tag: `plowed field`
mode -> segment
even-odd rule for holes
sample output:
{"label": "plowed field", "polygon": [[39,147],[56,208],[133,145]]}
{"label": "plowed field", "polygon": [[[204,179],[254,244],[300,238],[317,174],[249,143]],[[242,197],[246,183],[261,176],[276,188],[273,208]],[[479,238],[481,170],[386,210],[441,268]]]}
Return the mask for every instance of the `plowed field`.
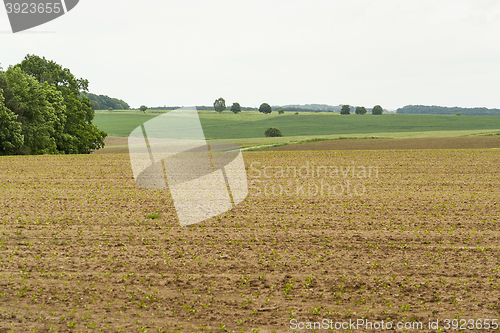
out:
{"label": "plowed field", "polygon": [[331,140],[298,144],[269,148],[266,150],[275,151],[300,151],[323,150],[382,150],[405,149],[470,149],[493,148],[500,148],[500,136],[496,135],[494,136],[460,137],[438,138],[422,138],[400,139],[351,139]]}
{"label": "plowed field", "polygon": [[[424,332],[438,331],[427,326],[430,318],[445,331],[446,319],[489,319],[488,326],[500,317],[500,277],[500,154],[495,149],[468,149],[464,150],[441,150],[248,152],[244,154],[250,188],[248,198],[232,210],[220,216],[189,227],[179,227],[169,192],[144,190],[135,186],[127,155],[116,155],[0,157],[0,332],[100,331],[149,332],[288,332],[309,322],[331,321],[331,331],[349,331],[334,324],[364,319],[376,323],[422,322]],[[381,331],[360,326],[351,332]]]}

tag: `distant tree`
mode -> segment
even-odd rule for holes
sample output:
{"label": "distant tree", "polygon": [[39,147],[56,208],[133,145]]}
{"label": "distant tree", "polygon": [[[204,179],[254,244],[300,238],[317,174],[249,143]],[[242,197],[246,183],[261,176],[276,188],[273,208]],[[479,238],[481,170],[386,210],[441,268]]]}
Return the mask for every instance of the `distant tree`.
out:
{"label": "distant tree", "polygon": [[278,111],[279,114],[284,114],[284,109],[282,108],[281,107]]}
{"label": "distant tree", "polygon": [[461,113],[457,113],[454,115],[459,116],[461,115]]}
{"label": "distant tree", "polygon": [[283,135],[281,131],[277,128],[271,127],[267,129],[264,134],[265,134],[266,137],[283,137]]}
{"label": "distant tree", "polygon": [[89,98],[92,103],[92,110],[106,110],[111,107],[115,110],[127,110],[130,108],[129,104],[124,101],[120,99],[114,98],[104,95],[98,95],[90,93],[84,93]]}
{"label": "distant tree", "polygon": [[293,114],[298,115],[299,115],[299,112],[296,112]]}
{"label": "distant tree", "polygon": [[231,107],[231,111],[236,114],[237,113],[241,112],[241,107],[239,103],[238,102],[234,102]]}
{"label": "distant tree", "polygon": [[143,105],[141,106],[140,106],[139,110],[143,112],[144,114],[145,112],[148,108],[147,106]]}
{"label": "distant tree", "polygon": [[372,108],[372,114],[375,115],[381,115],[383,112],[383,110],[381,106],[379,105],[377,105]]}
{"label": "distant tree", "polygon": [[219,113],[222,113],[226,108],[225,101],[222,97],[220,98],[215,100],[213,106],[214,104],[214,110]]}
{"label": "distant tree", "polygon": [[342,107],[340,113],[341,114],[350,114],[350,105],[342,105]]}
{"label": "distant tree", "polygon": [[270,114],[272,111],[272,110],[271,106],[267,103],[262,103],[264,104],[261,104],[259,108],[259,112],[266,114]]}
{"label": "distant tree", "polygon": [[113,109],[114,108],[110,107],[109,106],[108,111],[113,111]]}
{"label": "distant tree", "polygon": [[362,107],[358,106],[357,108],[356,106],[355,113],[359,115],[363,115],[367,113],[367,111],[365,107]]}

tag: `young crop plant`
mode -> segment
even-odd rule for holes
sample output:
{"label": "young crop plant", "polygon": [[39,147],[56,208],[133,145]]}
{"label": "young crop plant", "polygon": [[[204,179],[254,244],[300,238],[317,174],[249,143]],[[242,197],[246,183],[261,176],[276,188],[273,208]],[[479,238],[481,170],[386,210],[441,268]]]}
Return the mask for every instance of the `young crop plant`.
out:
{"label": "young crop plant", "polygon": [[[209,312],[227,318],[223,331],[240,330],[283,331],[291,313],[276,310],[293,307],[296,320],[300,313],[318,318],[310,312],[322,302],[331,305],[326,313],[340,319],[366,317],[406,321],[416,317],[451,318],[486,318],[498,314],[496,303],[486,296],[498,292],[500,283],[495,275],[499,270],[497,245],[500,236],[491,228],[497,224],[500,193],[493,185],[499,175],[490,168],[495,155],[485,150],[468,149],[466,153],[459,150],[435,152],[431,150],[411,151],[363,151],[255,152],[245,155],[245,165],[258,161],[263,165],[300,165],[307,161],[316,165],[367,164],[377,162],[381,171],[378,179],[366,179],[367,193],[363,198],[305,198],[301,193],[288,197],[250,197],[229,212],[194,227],[182,228],[167,217],[175,210],[164,194],[133,189],[124,157],[91,154],[59,165],[57,174],[54,167],[36,170],[44,175],[35,182],[22,179],[28,172],[14,174],[30,186],[21,187],[12,176],[15,170],[33,165],[9,160],[12,165],[0,183],[0,206],[6,214],[0,221],[0,248],[5,253],[1,262],[0,283],[10,287],[0,290],[1,316],[22,316],[27,329],[5,327],[17,331],[43,327],[37,318],[42,317],[47,330],[89,330],[122,331],[162,329],[166,331],[219,331],[220,320],[210,318]],[[144,207],[163,213],[159,219],[145,219]],[[70,173],[72,181],[59,182],[61,172]],[[94,173],[82,168],[81,164],[93,166]],[[271,312],[275,325],[266,319]],[[236,318],[245,322],[237,327]],[[187,307],[197,310],[194,315]]]}
{"label": "young crop plant", "polygon": [[147,215],[147,218],[150,219],[157,219],[161,218],[161,212],[155,212],[157,213],[152,213]]}

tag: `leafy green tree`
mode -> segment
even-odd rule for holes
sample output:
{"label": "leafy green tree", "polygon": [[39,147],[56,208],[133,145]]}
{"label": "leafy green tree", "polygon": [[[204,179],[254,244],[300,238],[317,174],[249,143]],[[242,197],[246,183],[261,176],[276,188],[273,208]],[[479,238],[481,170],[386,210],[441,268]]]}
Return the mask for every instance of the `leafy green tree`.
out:
{"label": "leafy green tree", "polygon": [[147,106],[143,105],[141,105],[139,109],[141,111],[142,111],[144,114],[147,109],[148,109]]}
{"label": "leafy green tree", "polygon": [[3,91],[0,87],[0,129],[1,127],[0,136],[0,155],[11,155],[16,154],[17,151],[20,150],[23,145],[24,141],[24,137],[22,134],[21,123],[17,122],[17,115],[13,113],[6,107],[4,103]]}
{"label": "leafy green tree", "polygon": [[350,114],[350,105],[342,105],[342,107],[340,113],[341,115]]}
{"label": "leafy green tree", "polygon": [[226,109],[225,101],[222,97],[215,100],[213,105],[216,112],[221,113]]}
{"label": "leafy green tree", "polygon": [[270,114],[272,111],[272,110],[271,106],[267,103],[262,103],[264,104],[261,104],[259,108],[259,112],[266,114]]}
{"label": "leafy green tree", "polygon": [[241,107],[239,103],[238,102],[234,102],[231,107],[231,111],[236,114],[237,113],[241,112]]}
{"label": "leafy green tree", "polygon": [[367,111],[365,107],[362,107],[358,106],[357,108],[356,106],[355,113],[359,115],[363,115],[367,113]]}
{"label": "leafy green tree", "polygon": [[278,114],[284,114],[284,110],[285,109],[282,108],[278,109]]}
{"label": "leafy green tree", "polygon": [[277,128],[273,127],[271,127],[267,129],[264,134],[265,134],[266,137],[283,137],[283,135],[281,131]]}
{"label": "leafy green tree", "polygon": [[109,106],[108,111],[112,112],[110,111],[113,111],[113,109],[114,108],[110,107]]}
{"label": "leafy green tree", "polygon": [[44,154],[57,153],[56,139],[54,135],[55,129],[60,122],[56,115],[56,111],[47,97],[47,93],[55,92],[46,84],[41,84],[34,78],[26,74],[18,67],[11,67],[1,74],[0,87],[3,91],[5,100],[5,106],[13,113],[17,116],[17,120],[21,125],[22,134],[24,138],[23,145],[16,152],[16,154]]}
{"label": "leafy green tree", "polygon": [[56,141],[57,150],[62,153],[89,153],[90,151],[104,147],[104,138],[108,135],[104,132],[99,130],[92,123],[95,114],[92,108],[92,103],[83,92],[88,92],[88,80],[82,78],[78,79],[72,74],[70,70],[61,66],[53,61],[50,61],[35,55],[27,55],[21,63],[15,66],[31,77],[35,78],[40,83],[45,83],[55,88],[55,90],[61,93],[63,100],[65,120],[63,134],[59,136],[60,141]]}
{"label": "leafy green tree", "polygon": [[383,112],[383,110],[381,106],[379,105],[377,105],[372,108],[372,114],[375,115],[381,115]]}
{"label": "leafy green tree", "polygon": [[61,92],[57,91],[55,86],[44,82],[43,85],[45,92],[46,99],[50,104],[52,106],[55,117],[54,126],[54,131],[53,135],[56,141],[57,148],[60,153],[76,154],[80,153],[78,138],[66,132],[65,131],[67,121],[66,108]]}

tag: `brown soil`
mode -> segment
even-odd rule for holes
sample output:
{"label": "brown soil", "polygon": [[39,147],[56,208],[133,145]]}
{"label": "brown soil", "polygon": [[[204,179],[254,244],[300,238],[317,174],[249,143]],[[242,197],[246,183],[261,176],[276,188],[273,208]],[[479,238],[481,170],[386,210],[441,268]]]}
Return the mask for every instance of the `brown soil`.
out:
{"label": "brown soil", "polygon": [[120,146],[120,145],[124,146],[128,144],[128,138],[124,137],[119,137],[109,136],[104,139],[105,146]]}
{"label": "brown soil", "polygon": [[[398,139],[348,139],[321,141],[289,145],[264,149],[270,151],[302,151],[325,150],[383,150],[406,149],[472,149],[495,148],[500,148],[500,136],[479,136],[475,137],[428,138]],[[127,138],[119,137],[107,137],[105,140],[106,148],[93,152],[93,154],[125,154],[129,152],[127,146],[128,142]]]}
{"label": "brown soil", "polygon": [[106,147],[103,149],[97,150],[91,153],[94,154],[128,154],[129,152],[129,151],[128,147]]}
{"label": "brown soil", "polygon": [[92,153],[93,154],[127,154],[129,153],[128,144],[128,138],[124,137],[119,137],[109,136],[104,139],[105,147],[104,149],[97,150]]}
{"label": "brown soil", "polygon": [[[340,322],[365,318],[371,321],[422,321],[425,333],[438,330],[428,329],[428,319],[444,321],[458,315],[462,319],[498,319],[500,311],[499,244],[500,203],[500,156],[496,150],[463,150],[320,151],[312,152],[249,152],[244,154],[250,184],[249,197],[232,210],[202,223],[180,228],[169,192],[144,190],[135,186],[127,155],[34,156],[0,157],[0,303],[0,332],[124,331],[217,332],[290,332],[290,320],[316,322],[325,318]],[[147,215],[161,211],[161,218],[151,219]],[[359,329],[355,332],[372,332],[376,330]],[[328,193],[326,184],[336,190]],[[323,184],[323,194],[316,188]]]}
{"label": "brown soil", "polygon": [[500,136],[478,136],[476,137],[462,137],[440,138],[424,138],[402,139],[349,139],[333,140],[313,142],[276,147],[267,149],[270,151],[300,151],[323,150],[382,150],[405,149],[470,149],[493,148],[500,148]]}

